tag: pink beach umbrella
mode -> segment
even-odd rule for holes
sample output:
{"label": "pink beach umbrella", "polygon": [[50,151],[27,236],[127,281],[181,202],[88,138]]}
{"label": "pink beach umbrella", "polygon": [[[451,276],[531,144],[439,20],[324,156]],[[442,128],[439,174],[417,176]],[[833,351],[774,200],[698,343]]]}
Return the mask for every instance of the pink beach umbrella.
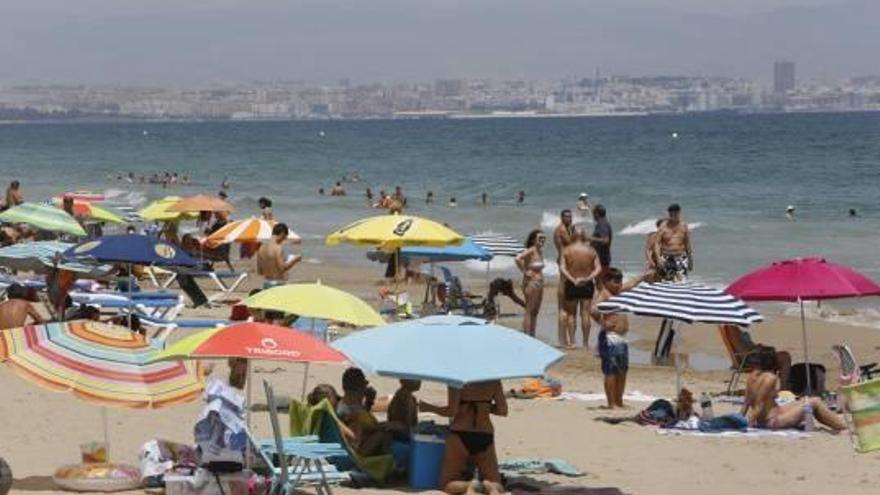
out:
{"label": "pink beach umbrella", "polygon": [[[798,302],[800,306],[805,362],[809,362],[807,358],[807,339],[804,309],[804,301],[873,296],[880,296],[880,285],[849,267],[829,262],[822,258],[812,257],[778,261],[747,274],[732,283],[725,291],[746,301],[773,301]],[[807,389],[811,390],[810,375],[807,371]]]}

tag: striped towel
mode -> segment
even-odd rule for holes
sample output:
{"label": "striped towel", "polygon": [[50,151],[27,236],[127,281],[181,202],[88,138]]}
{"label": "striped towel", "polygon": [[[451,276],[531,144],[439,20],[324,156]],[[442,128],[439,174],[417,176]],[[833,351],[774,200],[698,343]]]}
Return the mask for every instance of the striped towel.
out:
{"label": "striped towel", "polygon": [[852,416],[852,421],[855,432],[856,448],[859,452],[867,452],[880,449],[880,379],[876,379],[840,388],[846,399],[847,408]]}

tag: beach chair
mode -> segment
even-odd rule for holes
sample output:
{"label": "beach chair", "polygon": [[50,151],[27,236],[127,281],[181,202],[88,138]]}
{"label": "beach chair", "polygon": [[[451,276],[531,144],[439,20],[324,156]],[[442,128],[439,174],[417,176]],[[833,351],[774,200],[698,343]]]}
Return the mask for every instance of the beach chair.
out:
{"label": "beach chair", "polygon": [[439,268],[443,276],[446,287],[445,296],[441,312],[448,313],[458,310],[469,316],[476,314],[477,308],[474,300],[482,299],[482,296],[469,293],[463,287],[460,278],[454,275],[449,268],[440,266]]}
{"label": "beach chair", "polygon": [[726,391],[726,395],[731,395],[739,381],[743,373],[747,373],[753,370],[754,366],[749,361],[750,357],[759,354],[760,348],[749,346],[750,342],[744,339],[743,331],[735,325],[719,325],[719,334],[731,361],[731,374]]}
{"label": "beach chair", "polygon": [[154,286],[159,289],[168,289],[177,277],[177,273],[160,267],[152,266],[147,266],[144,271],[147,276]]}
{"label": "beach chair", "polygon": [[859,366],[851,349],[847,344],[831,346],[834,352],[840,366],[840,371],[839,380],[841,386],[851,385],[863,381],[872,379],[876,375],[880,375],[880,370],[876,370],[877,363],[872,363],[865,365]]}
{"label": "beach chair", "polygon": [[233,300],[233,293],[239,289],[246,281],[248,277],[248,273],[244,272],[228,271],[202,270],[203,271],[188,272],[188,274],[196,278],[206,278],[212,282],[217,291],[208,297],[208,303],[222,302]]}
{"label": "beach chair", "polygon": [[[329,457],[345,456],[346,452],[339,443],[323,443],[318,441],[318,437],[314,436],[283,438],[277,413],[277,406],[274,395],[274,391],[268,381],[263,380],[263,386],[266,397],[273,438],[268,440],[254,442],[257,449],[263,459],[270,468],[276,481],[273,492],[280,495],[292,492],[303,484],[314,484],[318,495],[332,495],[331,482],[339,482],[350,478],[349,474],[338,471],[336,467],[328,462]],[[277,467],[273,461],[273,457],[277,459]]]}

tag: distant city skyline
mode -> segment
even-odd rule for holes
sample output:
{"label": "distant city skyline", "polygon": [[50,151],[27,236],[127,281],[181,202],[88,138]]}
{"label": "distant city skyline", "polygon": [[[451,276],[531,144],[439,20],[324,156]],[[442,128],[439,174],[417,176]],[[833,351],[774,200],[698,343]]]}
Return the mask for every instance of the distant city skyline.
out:
{"label": "distant city skyline", "polygon": [[880,0],[554,0],[543,2],[524,0],[441,1],[359,0],[208,0],[128,2],[113,0],[2,0],[0,10],[0,84],[196,84],[284,80],[327,82],[346,78],[356,83],[386,83],[449,79],[540,80],[589,77],[598,66],[606,75],[669,75],[742,77],[773,84],[772,62],[778,60],[795,60],[799,79],[829,81],[880,74]]}

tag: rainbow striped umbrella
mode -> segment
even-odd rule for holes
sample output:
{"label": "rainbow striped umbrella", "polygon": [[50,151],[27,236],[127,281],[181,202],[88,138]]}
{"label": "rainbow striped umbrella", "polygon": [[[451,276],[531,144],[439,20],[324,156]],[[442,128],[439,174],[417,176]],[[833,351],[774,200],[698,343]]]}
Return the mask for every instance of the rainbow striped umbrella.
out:
{"label": "rainbow striped umbrella", "polygon": [[[249,218],[228,223],[209,236],[204,242],[210,247],[235,242],[258,242],[268,240],[272,238],[272,230],[276,222],[255,218]],[[300,243],[302,238],[291,230],[287,238],[294,243]]]}
{"label": "rainbow striped umbrella", "polygon": [[158,408],[191,401],[199,397],[204,385],[201,367],[194,362],[151,362],[158,351],[151,347],[142,336],[124,327],[85,320],[27,326],[22,328],[0,331],[0,360],[25,379],[52,390],[70,392],[78,398],[102,405],[135,408]]}

